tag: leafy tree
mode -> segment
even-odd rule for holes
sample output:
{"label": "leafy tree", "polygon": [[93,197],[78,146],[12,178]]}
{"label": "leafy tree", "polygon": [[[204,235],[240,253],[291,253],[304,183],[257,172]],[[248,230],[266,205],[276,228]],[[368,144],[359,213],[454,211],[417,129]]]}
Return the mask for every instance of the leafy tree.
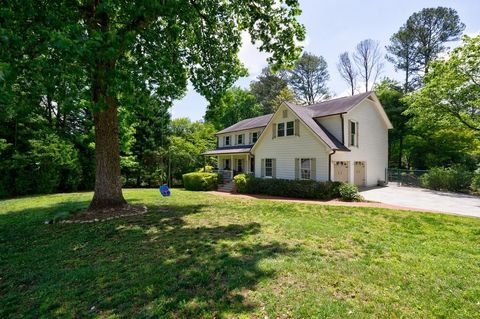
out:
{"label": "leafy tree", "polygon": [[412,121],[413,125],[428,125],[432,121],[439,123],[445,123],[449,128],[452,124],[470,130],[476,134],[480,134],[480,36],[472,38],[466,36],[463,41],[463,45],[455,49],[447,60],[441,60],[431,63],[431,71],[425,78],[425,84],[423,88],[413,94],[410,98],[410,106],[406,112],[413,116]]}
{"label": "leafy tree", "polygon": [[359,77],[363,80],[365,87],[365,92],[369,91],[370,87],[374,86],[378,77],[382,71],[384,66],[382,61],[382,57],[380,47],[378,42],[371,39],[367,39],[358,43],[353,54],[353,59],[356,65],[357,65]]}
{"label": "leafy tree", "polygon": [[253,41],[261,42],[260,50],[273,53],[269,61],[276,69],[295,60],[299,53],[296,41],[304,39],[304,29],[294,18],[300,14],[298,1],[238,1],[224,2],[216,1],[208,3],[195,1],[150,1],[120,2],[111,0],[45,1],[40,5],[34,0],[23,1],[5,0],[2,4],[1,16],[2,48],[0,55],[3,77],[11,80],[2,99],[9,99],[11,91],[25,83],[32,87],[28,92],[32,103],[26,104],[32,107],[39,104],[42,97],[48,96],[49,87],[57,87],[48,74],[55,65],[62,68],[61,75],[65,75],[65,87],[72,91],[58,98],[74,97],[73,107],[84,103],[92,112],[95,129],[96,165],[95,192],[90,206],[91,210],[125,205],[121,189],[118,109],[120,105],[120,98],[138,90],[149,89],[167,101],[181,96],[185,91],[188,78],[200,93],[212,100],[233,84],[243,69],[237,55],[241,42],[241,31],[249,31]]}
{"label": "leafy tree", "polygon": [[389,118],[393,125],[393,129],[389,130],[389,166],[401,168],[405,166],[404,154],[405,140],[409,132],[409,128],[407,122],[410,116],[403,114],[407,107],[408,106],[405,100],[403,99],[405,95],[400,84],[393,80],[386,78],[375,87],[375,91]]}
{"label": "leafy tree", "polygon": [[287,87],[283,88],[278,94],[278,95],[273,98],[271,103],[273,108],[272,111],[274,112],[280,107],[282,103],[287,102],[298,104],[295,95],[292,90]]}
{"label": "leafy tree", "polygon": [[247,90],[238,87],[234,87],[229,90],[218,100],[214,103],[210,103],[206,112],[205,117],[206,121],[213,124],[218,130],[232,125],[244,119],[258,116],[263,114],[263,108],[257,101],[254,95]]}
{"label": "leafy tree", "polygon": [[183,174],[194,171],[204,166],[206,160],[210,161],[212,159],[207,159],[201,154],[216,147],[215,128],[210,123],[192,122],[187,118],[173,119],[170,127],[173,134],[169,139],[168,151],[170,164],[171,177],[177,180],[181,180]]}
{"label": "leafy tree", "polygon": [[305,52],[296,63],[294,69],[287,71],[288,75],[287,80],[289,85],[295,94],[298,100],[299,100],[305,104],[314,104],[327,96],[328,92],[327,81],[329,80],[329,76],[327,64],[325,60],[322,56],[317,56],[307,52]]}
{"label": "leafy tree", "polygon": [[256,100],[262,105],[264,114],[269,114],[274,112],[275,107],[273,101],[280,93],[283,90],[287,87],[287,83],[285,79],[280,75],[282,72],[275,74],[272,72],[270,68],[263,68],[262,73],[258,76],[257,80],[250,83],[250,89],[251,93],[255,96]]}

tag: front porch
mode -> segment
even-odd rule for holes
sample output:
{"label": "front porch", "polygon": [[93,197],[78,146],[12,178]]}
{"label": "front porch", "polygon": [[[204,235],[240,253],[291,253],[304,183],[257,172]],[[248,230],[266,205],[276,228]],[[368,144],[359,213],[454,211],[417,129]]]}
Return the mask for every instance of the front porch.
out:
{"label": "front porch", "polygon": [[231,180],[235,175],[243,173],[248,174],[254,174],[254,156],[248,153],[245,154],[216,155],[217,161],[217,165],[214,169],[214,173],[215,172],[222,174],[224,180]]}

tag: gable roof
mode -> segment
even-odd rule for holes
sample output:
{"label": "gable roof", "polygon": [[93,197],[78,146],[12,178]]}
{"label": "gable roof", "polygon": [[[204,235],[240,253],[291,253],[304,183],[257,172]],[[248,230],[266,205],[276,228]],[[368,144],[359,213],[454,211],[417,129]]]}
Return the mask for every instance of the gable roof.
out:
{"label": "gable roof", "polygon": [[324,101],[304,107],[311,111],[312,117],[320,117],[338,114],[345,113],[360,103],[364,99],[374,93],[369,91],[364,93],[359,94],[345,97],[337,98],[325,101]]}
{"label": "gable roof", "polygon": [[247,119],[246,119],[239,122],[218,132],[217,134],[219,134],[237,131],[256,128],[265,127],[271,118],[272,118],[273,114],[269,114],[261,116]]}
{"label": "gable roof", "polygon": [[312,130],[314,134],[318,136],[327,146],[333,150],[346,151],[350,151],[343,143],[336,138],[322,126],[313,119],[311,110],[310,110],[303,106],[294,105],[287,102],[284,103],[303,121],[306,126]]}

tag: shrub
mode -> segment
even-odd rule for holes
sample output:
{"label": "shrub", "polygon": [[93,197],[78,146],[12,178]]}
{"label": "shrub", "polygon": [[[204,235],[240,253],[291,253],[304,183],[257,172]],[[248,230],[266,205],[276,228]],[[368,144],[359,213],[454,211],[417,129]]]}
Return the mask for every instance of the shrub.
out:
{"label": "shrub", "polygon": [[198,191],[202,191],[213,190],[217,189],[218,184],[223,180],[220,174],[212,173],[191,172],[193,173],[188,173],[183,175],[183,182],[185,189],[189,190]]}
{"label": "shrub", "polygon": [[474,172],[471,184],[471,186],[470,186],[473,191],[480,191],[480,168],[479,168]]}
{"label": "shrub", "polygon": [[340,198],[345,201],[358,201],[362,200],[362,198],[358,191],[358,187],[356,185],[347,183],[342,183],[339,188]]}
{"label": "shrub", "polygon": [[421,184],[423,187],[435,190],[443,190],[456,192],[461,191],[467,190],[471,184],[472,180],[472,173],[461,166],[451,166],[453,167],[445,168],[441,167],[433,168],[430,170],[420,178]]}
{"label": "shrub", "polygon": [[202,172],[211,173],[213,172],[214,167],[209,165],[207,165],[203,167],[198,170],[198,172]]}
{"label": "shrub", "polygon": [[243,174],[240,174],[234,177],[236,188],[238,193],[259,194],[302,198],[315,199],[330,199],[340,197],[339,190],[340,182],[319,182],[311,180],[296,180],[274,179],[265,179],[257,178]]}

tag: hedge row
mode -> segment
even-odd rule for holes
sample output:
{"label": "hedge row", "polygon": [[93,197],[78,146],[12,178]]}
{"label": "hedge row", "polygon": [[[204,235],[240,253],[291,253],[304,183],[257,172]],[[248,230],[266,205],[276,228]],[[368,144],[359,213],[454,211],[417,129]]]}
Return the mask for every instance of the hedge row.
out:
{"label": "hedge row", "polygon": [[474,174],[461,166],[454,166],[446,168],[441,167],[433,168],[423,175],[420,179],[422,187],[423,187],[435,190],[440,190],[456,192],[467,191],[471,187],[474,191],[476,186],[472,182]]}
{"label": "hedge row", "polygon": [[256,178],[245,174],[241,174],[234,177],[237,192],[249,194],[260,194],[278,196],[282,196],[311,199],[319,199],[326,200],[341,197],[340,192],[340,186],[343,184],[339,182],[319,182],[311,180],[295,180],[273,179],[266,179]]}
{"label": "hedge row", "polygon": [[215,173],[191,172],[193,173],[188,173],[183,175],[183,183],[186,190],[200,191],[217,190],[218,184],[222,182],[222,175]]}

